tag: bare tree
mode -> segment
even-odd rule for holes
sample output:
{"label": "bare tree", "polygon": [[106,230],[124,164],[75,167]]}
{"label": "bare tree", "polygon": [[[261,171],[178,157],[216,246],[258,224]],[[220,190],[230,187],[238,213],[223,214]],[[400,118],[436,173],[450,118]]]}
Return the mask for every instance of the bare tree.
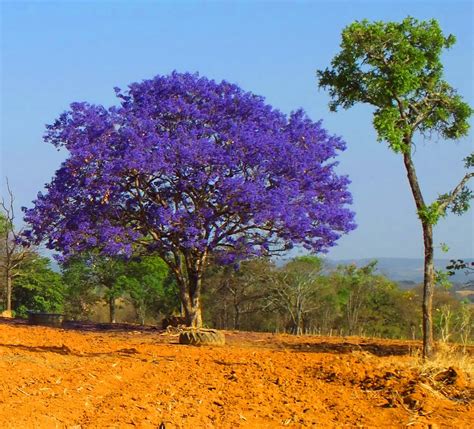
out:
{"label": "bare tree", "polygon": [[220,267],[216,265],[210,267],[206,277],[206,291],[212,301],[219,310],[216,315],[219,320],[219,325],[223,327],[238,330],[242,328],[242,323],[244,318],[257,313],[261,312],[265,304],[265,299],[268,295],[268,290],[267,285],[272,277],[274,266],[268,259],[260,258],[241,262],[239,269],[231,266],[226,266]]}
{"label": "bare tree", "polygon": [[308,314],[321,308],[321,302],[318,298],[318,280],[321,274],[322,266],[322,261],[316,257],[308,256],[295,258],[283,267],[275,278],[272,289],[272,295],[269,301],[269,305],[276,309],[279,309],[289,316],[292,333],[299,335],[304,332],[303,322]]}
{"label": "bare tree", "polygon": [[11,317],[12,307],[12,294],[14,278],[20,274],[20,269],[23,262],[32,253],[30,249],[25,247],[21,243],[20,238],[22,231],[16,231],[14,223],[15,219],[14,204],[14,196],[7,178],[6,185],[8,196],[6,200],[3,196],[0,201],[0,232],[1,236],[0,253],[0,268],[2,283],[4,309],[2,316],[7,317]]}

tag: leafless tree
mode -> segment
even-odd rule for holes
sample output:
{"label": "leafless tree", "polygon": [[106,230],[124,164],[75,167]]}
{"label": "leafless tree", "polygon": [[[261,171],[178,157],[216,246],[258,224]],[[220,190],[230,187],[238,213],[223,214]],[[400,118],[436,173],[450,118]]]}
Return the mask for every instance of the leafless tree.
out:
{"label": "leafless tree", "polygon": [[301,335],[304,331],[304,319],[311,313],[321,308],[321,302],[318,298],[318,281],[321,274],[322,266],[321,260],[315,257],[307,256],[294,259],[276,273],[274,280],[270,297],[268,304],[288,315],[290,319],[291,330],[294,334]]}
{"label": "leafless tree", "polygon": [[14,279],[20,274],[20,269],[22,264],[32,253],[31,249],[27,248],[21,243],[20,238],[23,230],[16,230],[14,223],[15,219],[14,202],[14,196],[7,178],[6,183],[6,187],[8,195],[6,199],[2,196],[0,203],[0,232],[1,236],[0,253],[0,270],[1,274],[4,310],[3,316],[11,316],[12,306],[12,295]]}

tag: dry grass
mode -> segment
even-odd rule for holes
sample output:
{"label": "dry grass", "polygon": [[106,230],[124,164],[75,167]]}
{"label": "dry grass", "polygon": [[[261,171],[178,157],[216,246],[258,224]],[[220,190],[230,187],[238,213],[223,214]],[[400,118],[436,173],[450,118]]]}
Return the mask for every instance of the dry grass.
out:
{"label": "dry grass", "polygon": [[466,403],[473,401],[473,394],[472,387],[474,380],[474,359],[469,353],[463,352],[463,349],[458,346],[445,343],[439,343],[436,349],[436,353],[433,358],[424,360],[419,353],[413,356],[411,364],[411,368],[417,371],[419,375],[418,385],[435,397],[440,398],[441,395],[447,398],[454,399]]}
{"label": "dry grass", "polygon": [[437,345],[435,356],[431,359],[423,360],[420,355],[416,356],[417,366],[420,372],[420,374],[428,376],[435,376],[438,374],[451,368],[455,368],[463,373],[470,381],[474,381],[474,358],[469,353],[465,352],[458,346],[442,342]]}

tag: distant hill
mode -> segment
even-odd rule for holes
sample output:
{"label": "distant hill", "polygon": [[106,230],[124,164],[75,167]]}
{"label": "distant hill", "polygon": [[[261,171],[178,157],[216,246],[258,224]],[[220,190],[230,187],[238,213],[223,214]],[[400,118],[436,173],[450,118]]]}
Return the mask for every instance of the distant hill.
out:
{"label": "distant hill", "polygon": [[[423,259],[419,258],[373,258],[332,260],[326,261],[331,265],[336,266],[340,264],[355,264],[360,267],[365,265],[375,259],[378,261],[377,267],[379,272],[394,281],[398,282],[404,288],[410,288],[423,281]],[[468,276],[462,271],[458,271],[455,275],[451,277],[451,282],[461,283],[465,283],[470,280],[474,281],[474,273]],[[435,259],[435,265],[436,269],[446,269],[446,266],[450,264],[450,259]],[[465,262],[470,262],[473,260],[466,257]]]}

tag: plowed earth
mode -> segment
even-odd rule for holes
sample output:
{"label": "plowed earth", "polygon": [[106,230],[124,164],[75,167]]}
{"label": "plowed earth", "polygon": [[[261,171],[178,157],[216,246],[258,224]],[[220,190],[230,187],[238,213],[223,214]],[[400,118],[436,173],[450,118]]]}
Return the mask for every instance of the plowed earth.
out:
{"label": "plowed earth", "polygon": [[413,352],[420,344],[412,342],[349,338],[317,337],[226,332],[226,345],[222,347],[198,347],[179,345],[177,336],[159,330],[120,326],[107,330],[105,325],[69,326],[68,330],[29,326],[20,322],[2,320],[0,324],[0,427],[5,428],[158,428],[161,422],[166,429],[187,428],[258,428],[354,427],[469,428],[474,420],[472,379],[455,367],[428,376],[417,369]]}

